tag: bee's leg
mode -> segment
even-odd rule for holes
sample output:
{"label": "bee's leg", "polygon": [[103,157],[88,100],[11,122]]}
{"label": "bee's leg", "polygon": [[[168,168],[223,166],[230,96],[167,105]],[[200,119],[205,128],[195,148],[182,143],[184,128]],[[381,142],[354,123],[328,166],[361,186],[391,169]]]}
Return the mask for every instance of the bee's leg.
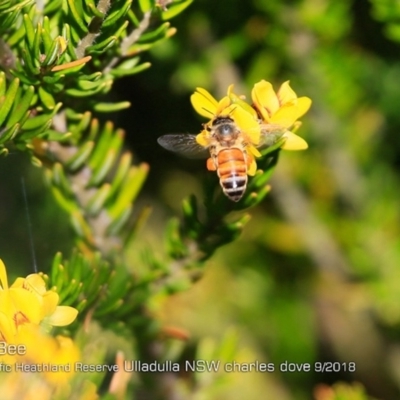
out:
{"label": "bee's leg", "polygon": [[210,171],[216,171],[217,168],[216,167],[214,162],[212,158],[208,158],[207,161],[207,169]]}

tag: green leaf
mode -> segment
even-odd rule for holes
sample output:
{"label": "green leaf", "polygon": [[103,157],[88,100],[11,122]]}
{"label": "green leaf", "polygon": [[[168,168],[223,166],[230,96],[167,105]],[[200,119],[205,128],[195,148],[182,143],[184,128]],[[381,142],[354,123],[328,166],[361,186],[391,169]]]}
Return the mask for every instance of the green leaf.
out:
{"label": "green leaf", "polygon": [[108,200],[112,199],[116,195],[117,191],[121,188],[129,172],[132,160],[132,154],[127,152],[122,155],[122,156],[119,162],[117,170],[112,180],[111,185],[112,185],[109,194]]}
{"label": "green leaf", "polygon": [[151,63],[147,62],[144,63],[136,66],[128,70],[129,69],[121,69],[117,68],[110,71],[111,75],[115,77],[116,78],[118,78],[131,75],[142,72],[143,71],[151,67]]}
{"label": "green leaf", "polygon": [[31,20],[28,14],[23,15],[25,30],[26,34],[25,36],[28,43],[28,47],[29,49],[33,49],[34,48],[35,36],[35,31]]}
{"label": "green leaf", "polygon": [[52,48],[54,45],[52,37],[51,37],[49,32],[44,26],[44,29],[42,31],[42,42],[43,40],[44,53],[46,56],[47,58],[48,54],[52,51]]}
{"label": "green leaf", "polygon": [[[18,139],[22,141],[27,141],[37,137],[40,137],[45,135],[47,130],[49,129],[52,123],[52,119],[50,118],[49,120],[42,125],[40,125],[35,128],[34,128],[27,130],[23,129],[22,133],[18,136]],[[28,122],[31,120],[29,119],[26,121]]]}
{"label": "green leaf", "polygon": [[7,39],[7,42],[10,47],[10,48],[14,48],[25,36],[25,31],[24,26],[21,26],[13,32],[11,36]]}
{"label": "green leaf", "polygon": [[9,7],[8,5],[7,10],[8,11],[6,12],[11,13],[15,11],[19,11],[23,8],[28,6],[29,5],[34,3],[36,1],[32,0],[25,0],[18,2],[13,6]]}
{"label": "green leaf", "polygon": [[5,73],[1,71],[0,74],[0,108],[3,100],[4,102],[4,100],[3,96],[5,95],[7,87],[6,82],[7,82],[6,78]]}
{"label": "green leaf", "polygon": [[32,100],[34,96],[34,86],[29,86],[26,90],[21,99],[19,99],[13,106],[11,114],[7,123],[7,126],[10,126],[18,122],[22,126],[24,121],[28,116],[29,109],[31,105]]}
{"label": "green leaf", "polygon": [[59,39],[61,38],[57,38],[53,40],[50,49],[46,52],[46,56],[42,63],[43,66],[53,66],[57,61],[60,56],[63,52],[63,44],[62,40]]}
{"label": "green leaf", "polygon": [[189,237],[196,239],[202,232],[202,226],[198,218],[198,208],[196,196],[192,195],[188,198],[184,199],[182,203],[182,208],[185,225],[186,230]]}
{"label": "green leaf", "polygon": [[99,166],[95,171],[93,171],[92,175],[88,183],[89,186],[97,186],[102,182],[113,166],[118,153],[112,149],[110,149],[106,154],[102,162]]}
{"label": "green leaf", "polygon": [[132,0],[128,0],[124,5],[120,6],[115,10],[108,15],[104,21],[102,25],[103,28],[107,28],[106,27],[115,25],[118,21],[119,19],[123,18],[130,8],[132,4]]}
{"label": "green leaf", "polygon": [[20,82],[18,78],[14,79],[13,79],[8,88],[6,95],[1,98],[0,101],[0,127],[2,126],[6,119],[13,105],[14,100],[17,94]]}
{"label": "green leaf", "polygon": [[90,132],[88,136],[87,140],[96,140],[96,137],[98,133],[99,128],[99,124],[97,119],[93,120],[91,120],[91,116],[92,117],[90,112],[86,112],[82,114],[78,114],[79,121],[79,125],[77,126],[77,130],[81,132],[84,131],[90,126]]}
{"label": "green leaf", "polygon": [[136,16],[132,10],[131,8],[128,12],[127,16],[129,21],[133,24],[133,26],[137,28],[140,24],[140,22],[138,18]]}
{"label": "green leaf", "polygon": [[[100,11],[96,6],[94,2],[88,2],[87,0],[86,5],[93,15],[95,17],[102,19],[104,19],[105,15],[105,14]],[[103,25],[104,27],[104,24]]]}
{"label": "green leaf", "polygon": [[[67,0],[68,5],[74,21],[78,26],[82,32],[83,33],[88,33],[88,27],[85,21],[83,20],[82,15],[84,15],[82,9],[81,9],[79,1],[78,2],[74,0]],[[80,8],[78,11],[78,7]]]}
{"label": "green leaf", "polygon": [[135,199],[147,176],[149,168],[147,164],[143,163],[138,167],[132,166],[129,171],[123,186],[119,195],[116,201],[110,206],[108,210],[110,215],[112,219],[117,219],[132,202]]}
{"label": "green leaf", "polygon": [[152,209],[150,206],[145,206],[140,210],[138,215],[136,216],[135,221],[133,225],[128,227],[128,233],[125,238],[123,247],[126,248],[135,238],[147,221],[151,213]]}
{"label": "green leaf", "polygon": [[49,129],[49,130],[46,131],[46,139],[50,141],[56,141],[61,142],[66,141],[71,138],[72,135],[71,132],[65,132],[65,133]]}
{"label": "green leaf", "polygon": [[38,94],[40,99],[42,103],[45,107],[46,109],[51,110],[55,107],[56,103],[53,96],[42,87],[44,86],[40,86],[38,90]]}
{"label": "green leaf", "polygon": [[[112,140],[114,133],[114,127],[111,122],[107,122],[103,129],[102,133],[97,141],[96,146],[92,155],[90,159],[89,164],[90,168],[95,171],[99,168],[109,148],[109,144]],[[94,120],[92,123],[92,128],[97,128],[96,133],[98,129],[98,121],[95,126]]]}
{"label": "green leaf", "polygon": [[33,57],[31,57],[31,55],[25,47],[21,52],[23,57],[24,63],[27,68],[26,69],[27,74],[31,75],[36,76],[40,74],[40,65],[39,60]]}
{"label": "green leaf", "polygon": [[257,191],[252,192],[248,193],[242,203],[244,207],[245,208],[249,207],[253,207],[261,202],[269,192],[271,188],[268,184],[263,187],[258,189]]}
{"label": "green leaf", "polygon": [[67,199],[59,188],[51,184],[52,183],[53,175],[52,171],[48,170],[46,170],[46,178],[49,183],[54,197],[62,209],[63,209],[69,214],[73,214],[71,213],[77,212],[75,203],[69,199]]}
{"label": "green leaf", "polygon": [[88,213],[93,216],[97,215],[104,207],[104,204],[109,194],[111,189],[111,185],[108,183],[104,183],[96,192],[91,198],[88,202],[85,208]]}
{"label": "green leaf", "polygon": [[[54,85],[64,78],[65,78],[65,75],[58,75],[52,74],[54,75],[47,75],[43,76],[43,82],[47,83],[48,84],[53,86]],[[53,87],[52,89],[54,89]],[[57,91],[58,93],[58,90]]]}
{"label": "green leaf", "polygon": [[85,240],[92,244],[93,244],[93,239],[90,227],[89,225],[84,218],[79,210],[75,210],[71,213],[71,222],[74,229],[78,236],[82,237],[80,238],[85,238]]}
{"label": "green leaf", "polygon": [[51,120],[54,114],[59,110],[62,105],[62,103],[58,103],[54,108],[51,114],[44,114],[36,116],[27,120],[23,126],[24,131],[25,130],[34,130],[43,127],[48,124]]}
{"label": "green leaf", "polygon": [[15,124],[15,125],[3,131],[0,130],[0,144],[3,144],[13,139],[17,134],[20,128],[20,126],[19,124]]}
{"label": "green leaf", "polygon": [[141,35],[138,41],[138,43],[154,42],[165,37],[168,30],[170,26],[170,22],[165,22],[157,28],[152,31],[148,32],[145,33]]}
{"label": "green leaf", "polygon": [[71,171],[75,171],[83,166],[87,161],[91,155],[93,151],[95,144],[93,141],[87,141],[85,144],[81,145],[76,153],[65,162],[65,166]]}
{"label": "green leaf", "polygon": [[111,236],[116,235],[119,233],[129,219],[131,215],[132,211],[132,207],[131,204],[127,204],[126,206],[116,218],[113,218],[112,222],[110,224],[107,229],[107,234]]}
{"label": "green leaf", "polygon": [[56,11],[60,10],[62,6],[62,1],[64,0],[52,0],[45,3],[44,15],[49,15]]}
{"label": "green leaf", "polygon": [[129,108],[131,105],[131,103],[127,101],[121,101],[123,102],[115,103],[98,103],[97,101],[93,107],[94,110],[98,112],[103,112],[103,113],[120,111]]}
{"label": "green leaf", "polygon": [[175,259],[179,259],[184,257],[188,255],[188,250],[186,245],[183,240],[180,232],[181,230],[180,223],[179,219],[175,218],[171,218],[168,222],[165,233],[166,239],[166,249],[167,253],[171,258]]}
{"label": "green leaf", "polygon": [[93,82],[98,80],[103,76],[102,72],[98,71],[88,75],[82,74],[80,77],[80,79],[91,81],[93,81]]}
{"label": "green leaf", "polygon": [[65,174],[64,169],[61,163],[56,162],[53,167],[52,172],[52,184],[56,186],[61,189],[63,193],[72,198],[73,198],[74,194],[74,193],[68,180]]}
{"label": "green leaf", "polygon": [[104,81],[94,89],[92,90],[88,90],[72,88],[66,90],[66,93],[71,96],[81,98],[86,97],[90,97],[100,92],[106,88],[110,88],[112,84],[112,80],[106,80],[108,81]]}
{"label": "green leaf", "polygon": [[78,87],[83,90],[86,91],[92,91],[97,89],[104,84],[104,81],[100,81],[100,80],[93,81],[81,79],[79,79],[77,83]]}
{"label": "green leaf", "polygon": [[125,71],[123,70],[129,71],[133,68],[139,63],[140,59],[140,57],[132,57],[122,62],[117,66],[114,68],[123,71]]}
{"label": "green leaf", "polygon": [[171,4],[167,6],[167,10],[162,12],[161,15],[163,20],[168,20],[178,15],[179,14],[190,5],[193,1],[194,0],[186,0],[182,1],[175,1]]}
{"label": "green leaf", "polygon": [[31,53],[34,57],[40,61],[40,44],[42,40],[42,28],[40,23],[38,23],[35,34],[35,37],[34,44],[31,50]]}
{"label": "green leaf", "polygon": [[108,49],[113,46],[117,38],[116,36],[110,36],[105,39],[101,42],[95,44],[86,48],[86,54],[91,55],[89,54],[95,53],[99,54],[106,51]]}
{"label": "green leaf", "polygon": [[139,6],[142,12],[145,13],[151,10],[155,7],[155,0],[139,0]]}

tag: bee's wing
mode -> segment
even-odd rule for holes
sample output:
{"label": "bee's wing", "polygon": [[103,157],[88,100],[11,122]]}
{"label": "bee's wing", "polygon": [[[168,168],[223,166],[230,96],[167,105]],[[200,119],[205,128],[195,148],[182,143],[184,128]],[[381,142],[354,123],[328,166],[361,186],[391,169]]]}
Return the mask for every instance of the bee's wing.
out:
{"label": "bee's wing", "polygon": [[265,149],[274,145],[279,142],[286,130],[287,129],[277,124],[261,124],[261,130],[260,141],[256,147],[260,149]]}
{"label": "bee's wing", "polygon": [[194,159],[205,158],[209,156],[209,151],[204,147],[198,144],[196,140],[196,135],[186,134],[168,134],[162,136],[157,139],[158,143],[167,150],[175,152],[185,157]]}

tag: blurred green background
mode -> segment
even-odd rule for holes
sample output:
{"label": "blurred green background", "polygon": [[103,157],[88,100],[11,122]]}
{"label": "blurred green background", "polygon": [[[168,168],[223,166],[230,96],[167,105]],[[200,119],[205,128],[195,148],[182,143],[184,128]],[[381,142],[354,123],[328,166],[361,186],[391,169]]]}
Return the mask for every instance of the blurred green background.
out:
{"label": "blurred green background", "polygon": [[[224,1],[196,0],[185,12],[171,22],[179,30],[172,39],[159,45],[143,58],[152,62],[152,69],[116,85],[115,97],[132,101],[132,108],[112,118],[127,131],[127,141],[137,160],[149,162],[151,171],[138,203],[153,206],[153,213],[131,253],[133,259],[149,246],[154,252],[162,252],[164,226],[169,217],[179,213],[181,199],[192,192],[202,197],[202,182],[207,174],[205,162],[181,159],[159,147],[155,139],[162,134],[174,132],[199,132],[202,121],[190,106],[189,97],[196,87],[204,87],[218,98],[224,95],[229,84],[235,83],[236,93],[249,95],[253,84],[262,79],[272,82],[277,90],[286,79],[299,96],[309,96],[313,101],[311,111],[302,118],[303,124],[298,133],[310,144],[306,152],[283,152],[271,182],[272,190],[265,203],[250,211],[252,218],[238,241],[222,248],[206,265],[205,277],[188,290],[155,307],[164,323],[188,329],[193,344],[210,339],[216,348],[227,332],[235,332],[237,339],[237,361],[273,362],[278,370],[280,362],[305,363],[325,362],[356,363],[356,372],[341,371],[329,373],[221,373],[221,384],[207,391],[207,381],[200,381],[197,399],[334,399],[317,385],[359,381],[371,397],[390,400],[400,399],[400,235],[399,200],[400,134],[400,4],[394,0],[285,0]],[[32,266],[28,230],[20,176],[25,178],[35,246],[39,267],[48,266],[57,249],[69,254],[73,239],[67,219],[57,208],[45,187],[40,170],[31,168],[23,155],[13,154],[1,161],[0,255],[15,275],[21,265],[27,272]]]}

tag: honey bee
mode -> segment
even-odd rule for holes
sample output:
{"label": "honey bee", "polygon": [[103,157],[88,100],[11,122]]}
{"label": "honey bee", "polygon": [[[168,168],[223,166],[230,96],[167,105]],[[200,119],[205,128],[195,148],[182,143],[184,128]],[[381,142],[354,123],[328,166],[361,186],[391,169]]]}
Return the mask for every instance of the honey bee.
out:
{"label": "honey bee", "polygon": [[[245,133],[241,131],[234,121],[230,116],[217,116],[208,124],[204,126],[209,133],[208,145],[205,147],[196,142],[196,135],[186,134],[170,134],[162,136],[158,139],[158,143],[163,147],[168,150],[190,158],[205,158],[210,156],[207,161],[207,169],[211,171],[217,171],[221,188],[226,196],[232,201],[237,202],[242,198],[246,190],[248,179],[249,168],[254,160],[254,155],[248,152],[248,147],[253,145]],[[257,147],[268,147],[277,141],[276,137],[280,137],[283,133],[278,129],[274,134],[272,126],[266,126],[261,129],[262,139]]]}

